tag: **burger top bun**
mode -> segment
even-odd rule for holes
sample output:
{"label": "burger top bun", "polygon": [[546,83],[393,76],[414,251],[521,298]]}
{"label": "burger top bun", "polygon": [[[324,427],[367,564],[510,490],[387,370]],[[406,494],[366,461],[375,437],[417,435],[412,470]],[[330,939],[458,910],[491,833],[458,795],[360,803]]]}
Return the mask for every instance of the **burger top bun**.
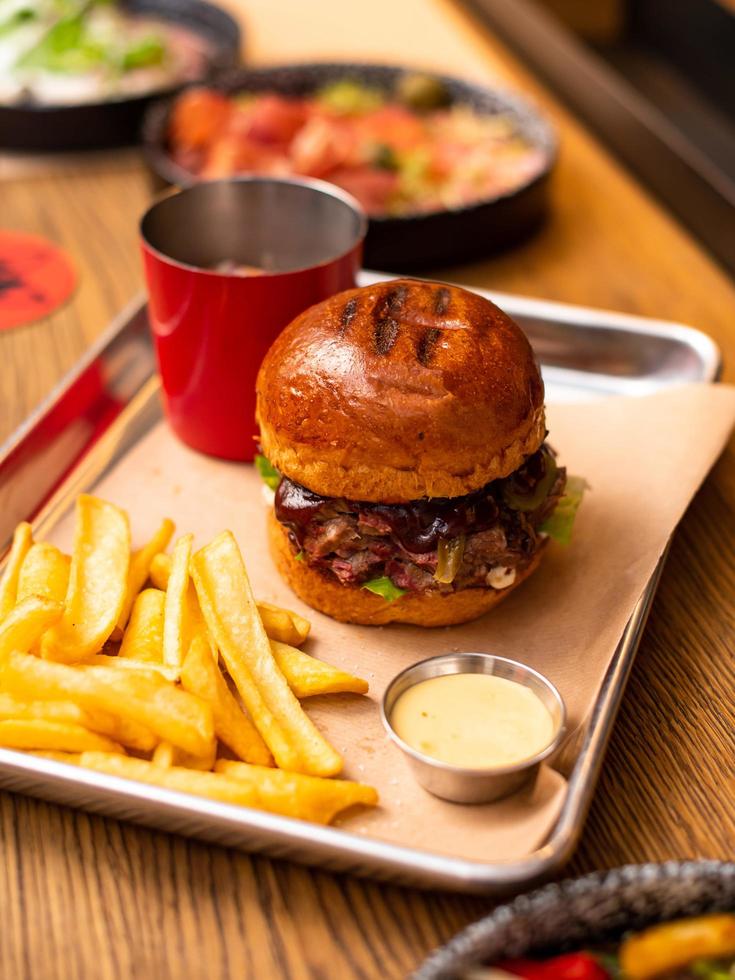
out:
{"label": "burger top bun", "polygon": [[321,495],[395,504],[423,497],[462,496],[514,471],[544,441],[544,386],[530,344],[518,325],[492,303],[459,287],[405,279],[342,292],[307,310],[286,327],[267,353],[257,379],[257,412],[264,454],[284,475]]}

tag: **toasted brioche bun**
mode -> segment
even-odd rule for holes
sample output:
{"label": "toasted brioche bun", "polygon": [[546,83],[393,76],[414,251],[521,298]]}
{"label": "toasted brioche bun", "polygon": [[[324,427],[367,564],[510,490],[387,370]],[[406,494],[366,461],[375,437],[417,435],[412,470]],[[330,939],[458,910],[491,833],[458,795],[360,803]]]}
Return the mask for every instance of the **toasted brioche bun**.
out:
{"label": "toasted brioche bun", "polygon": [[513,320],[487,300],[462,288],[412,280],[395,280],[341,293],[305,311],[285,328],[267,353],[257,379],[257,411],[263,450],[271,463],[289,478],[324,496],[388,503],[406,502],[417,498],[462,496],[512,472],[541,445],[545,435],[544,391],[539,369],[527,338]]}
{"label": "toasted brioche bun", "polygon": [[381,625],[392,622],[434,627],[452,625],[475,619],[492,609],[519,586],[539,565],[544,546],[537,552],[529,566],[518,574],[512,586],[502,590],[487,588],[470,588],[452,593],[405,594],[392,603],[357,585],[344,585],[296,559],[286,530],[271,511],[268,517],[268,534],[270,551],[277,569],[296,595],[313,608],[339,621],[365,625]]}

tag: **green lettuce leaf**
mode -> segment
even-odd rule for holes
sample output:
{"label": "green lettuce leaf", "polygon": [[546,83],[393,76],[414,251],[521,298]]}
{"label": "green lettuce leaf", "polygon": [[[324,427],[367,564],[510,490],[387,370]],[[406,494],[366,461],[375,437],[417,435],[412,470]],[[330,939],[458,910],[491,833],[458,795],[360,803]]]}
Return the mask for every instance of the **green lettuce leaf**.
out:
{"label": "green lettuce leaf", "polygon": [[571,542],[572,531],[577,511],[582,501],[585,490],[590,488],[583,477],[570,476],[567,480],[565,493],[550,516],[537,529],[565,546]]}
{"label": "green lettuce leaf", "polygon": [[264,456],[258,453],[254,460],[256,468],[261,478],[265,484],[275,491],[277,488],[281,478],[280,472],[271,465],[270,461]]}
{"label": "green lettuce leaf", "polygon": [[389,602],[393,602],[401,596],[405,594],[406,590],[399,588],[393,584],[392,580],[388,576],[384,576],[369,581],[363,584],[362,588],[366,589],[383,598]]}

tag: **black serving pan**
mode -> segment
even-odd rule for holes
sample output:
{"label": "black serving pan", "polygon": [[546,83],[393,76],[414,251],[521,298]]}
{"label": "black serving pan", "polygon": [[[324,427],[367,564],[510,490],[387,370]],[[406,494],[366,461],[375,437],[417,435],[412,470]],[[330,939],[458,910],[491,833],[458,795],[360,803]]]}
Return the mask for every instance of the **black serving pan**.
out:
{"label": "black serving pan", "polygon": [[626,931],[643,929],[659,922],[703,914],[735,910],[735,863],[714,861],[672,862],[661,864],[632,865],[546,886],[495,909],[491,914],[469,926],[431,955],[413,975],[414,980],[459,980],[481,966],[507,958],[553,955],[619,939]]}
{"label": "black serving pan", "polygon": [[[448,91],[453,102],[469,103],[478,112],[490,114],[506,113],[515,120],[519,134],[543,151],[547,163],[539,175],[512,192],[457,209],[437,211],[414,216],[371,218],[365,246],[365,267],[390,271],[413,271],[482,257],[521,241],[539,226],[547,211],[548,195],[548,178],[556,158],[556,137],[551,125],[521,97],[512,92],[488,89],[451,77],[436,75]],[[392,92],[401,76],[415,72],[409,68],[357,63],[295,65],[225,73],[217,79],[214,87],[228,94],[268,90],[291,96],[305,95],[333,81],[348,77]],[[161,183],[185,186],[197,179],[173,161],[168,152],[166,135],[173,99],[152,105],[145,117],[143,132],[143,147],[148,164]]]}
{"label": "black serving pan", "polygon": [[[141,122],[146,109],[155,99],[172,95],[182,87],[178,85],[149,94],[76,104],[51,106],[31,102],[0,105],[0,148],[38,152],[51,151],[68,151],[115,147],[135,143],[139,138]],[[212,54],[204,79],[237,65],[240,59],[241,32],[238,23],[221,8],[201,0],[121,0],[121,6],[130,13],[153,16],[179,25],[206,39],[212,47]]]}

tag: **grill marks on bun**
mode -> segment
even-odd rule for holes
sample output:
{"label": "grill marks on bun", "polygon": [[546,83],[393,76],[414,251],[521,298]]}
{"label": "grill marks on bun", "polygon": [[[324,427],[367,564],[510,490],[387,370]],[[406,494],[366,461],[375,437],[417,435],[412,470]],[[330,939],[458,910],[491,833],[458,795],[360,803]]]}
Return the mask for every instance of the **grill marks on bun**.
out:
{"label": "grill marks on bun", "polygon": [[402,285],[388,291],[375,305],[372,312],[374,327],[373,333],[375,350],[378,355],[385,356],[389,354],[395,345],[399,335],[400,329],[399,317],[406,299],[408,291],[406,286]]}
{"label": "grill marks on bun", "polygon": [[532,350],[520,327],[489,301],[460,287],[415,280],[395,280],[341,293],[308,309],[283,331],[266,356],[257,381],[259,423],[263,450],[276,468],[296,482],[324,496],[397,504],[422,497],[460,497],[512,472],[542,443],[545,431],[542,381]]}
{"label": "grill marks on bun", "polygon": [[426,330],[426,331],[419,340],[417,347],[417,356],[418,360],[424,367],[428,367],[431,360],[434,349],[442,331],[438,328],[433,327]]}
{"label": "grill marks on bun", "polygon": [[359,305],[357,296],[352,296],[345,304],[340,315],[339,328],[340,335],[344,335],[357,314]]}
{"label": "grill marks on bun", "polygon": [[435,292],[434,305],[433,309],[436,316],[443,316],[447,313],[451,299],[450,290],[444,287],[440,287]]}

